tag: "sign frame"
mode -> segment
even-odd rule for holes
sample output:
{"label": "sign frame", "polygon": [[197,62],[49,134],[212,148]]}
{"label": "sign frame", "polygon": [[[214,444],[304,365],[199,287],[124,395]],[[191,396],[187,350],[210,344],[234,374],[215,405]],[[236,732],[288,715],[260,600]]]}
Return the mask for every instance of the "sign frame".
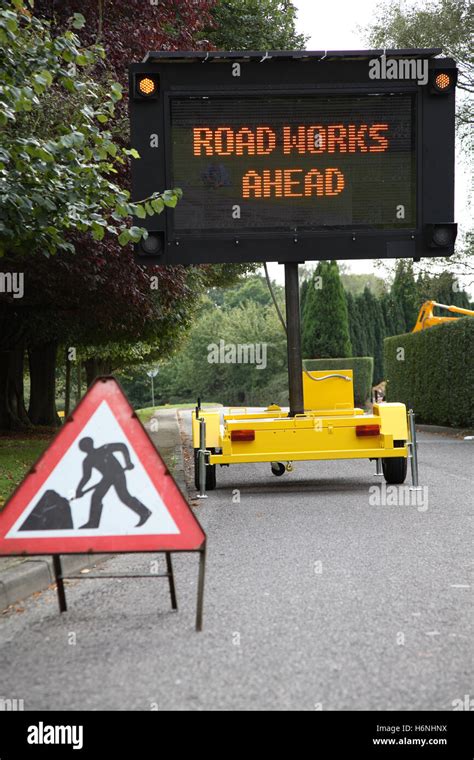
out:
{"label": "sign frame", "polygon": [[[436,48],[411,50],[258,52],[214,53],[149,53],[144,62],[130,66],[130,111],[133,146],[142,158],[132,160],[133,199],[139,200],[180,182],[172,177],[170,102],[173,97],[219,97],[296,96],[301,95],[410,93],[415,96],[416,202],[416,225],[412,227],[370,228],[347,227],[292,230],[271,232],[247,228],[241,232],[198,229],[194,232],[181,232],[173,227],[173,209],[166,208],[163,214],[135,220],[136,225],[145,227],[158,242],[159,250],[147,255],[140,243],[136,247],[137,260],[144,264],[240,263],[274,261],[285,263],[327,259],[410,258],[417,260],[423,256],[450,256],[454,251],[454,130],[455,86],[446,93],[433,92],[432,79],[438,71],[451,72],[455,83],[457,71],[455,62],[449,58],[435,58],[442,51]],[[370,79],[369,62],[384,55],[386,59],[427,61],[428,83],[420,84],[412,80]],[[145,73],[156,82],[156,96],[149,99],[137,95],[137,82]],[[447,243],[441,246],[433,243],[432,234],[435,226],[445,226],[450,232]],[[240,76],[231,75],[236,65],[240,67]],[[151,147],[153,134],[156,138],[155,147]]]}

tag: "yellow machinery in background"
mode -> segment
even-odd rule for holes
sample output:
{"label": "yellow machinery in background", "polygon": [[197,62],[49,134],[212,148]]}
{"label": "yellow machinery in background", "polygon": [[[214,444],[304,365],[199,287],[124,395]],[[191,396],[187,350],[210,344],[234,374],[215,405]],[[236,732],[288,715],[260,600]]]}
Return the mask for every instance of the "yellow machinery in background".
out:
{"label": "yellow machinery in background", "polygon": [[216,466],[249,463],[270,463],[273,474],[278,476],[293,469],[293,462],[302,461],[361,459],[375,460],[380,474],[380,466],[387,483],[398,484],[405,482],[409,452],[414,435],[414,425],[408,425],[406,406],[400,403],[374,403],[372,414],[354,406],[353,371],[348,369],[336,372],[328,371],[303,372],[304,413],[290,416],[289,411],[276,405],[265,408],[232,408],[204,411],[198,406],[193,413],[193,443],[195,454],[196,487],[203,492],[204,468],[205,463],[205,490],[213,490],[216,486]]}
{"label": "yellow machinery in background", "polygon": [[412,332],[417,332],[439,324],[455,321],[460,317],[445,317],[435,316],[433,313],[435,307],[441,308],[453,313],[463,316],[474,316],[474,311],[469,309],[455,306],[442,304],[435,301],[425,301],[421,307],[418,315],[417,320]]}

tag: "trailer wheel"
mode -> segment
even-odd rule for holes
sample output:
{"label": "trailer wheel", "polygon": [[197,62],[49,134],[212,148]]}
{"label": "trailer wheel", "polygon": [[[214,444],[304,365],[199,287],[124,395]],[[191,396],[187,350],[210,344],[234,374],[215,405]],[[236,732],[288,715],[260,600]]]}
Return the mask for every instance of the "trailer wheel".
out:
{"label": "trailer wheel", "polygon": [[282,476],[285,472],[286,468],[284,464],[279,462],[272,462],[271,465],[271,470],[273,474],[274,475],[278,477]]}
{"label": "trailer wheel", "polygon": [[[215,490],[216,486],[216,465],[206,465],[206,491],[210,491]],[[200,491],[199,472],[199,449],[194,449],[194,462],[195,484],[196,489]],[[215,449],[210,449],[211,453],[215,453]]]}
{"label": "trailer wheel", "polygon": [[[388,484],[403,484],[406,478],[407,472],[408,458],[403,457],[397,458],[386,458],[382,459],[382,467],[384,478]],[[394,441],[394,447],[399,448],[405,446],[405,441]]]}

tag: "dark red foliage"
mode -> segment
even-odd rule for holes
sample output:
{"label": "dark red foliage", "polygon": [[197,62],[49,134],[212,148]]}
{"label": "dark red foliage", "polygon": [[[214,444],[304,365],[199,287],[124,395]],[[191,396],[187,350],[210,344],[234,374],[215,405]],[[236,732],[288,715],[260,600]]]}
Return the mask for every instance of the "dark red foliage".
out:
{"label": "dark red foliage", "polygon": [[[27,272],[27,295],[22,308],[28,317],[30,337],[48,335],[64,342],[71,339],[96,345],[108,340],[145,339],[150,324],[155,325],[157,338],[164,324],[156,320],[157,298],[150,296],[149,278],[135,265],[130,246],[122,250],[115,239],[106,239],[100,244],[85,236],[77,235],[72,240],[76,248],[76,255],[61,255],[53,259],[32,258],[24,260],[22,269]],[[211,45],[198,39],[201,30],[212,23],[209,11],[215,6],[216,0],[163,0],[154,5],[148,0],[35,0],[35,13],[52,21],[53,27],[59,31],[63,30],[74,13],[81,13],[86,19],[86,26],[77,33],[85,45],[98,42],[107,50],[103,68],[115,79],[121,82],[127,95],[127,67],[130,62],[141,61],[148,50],[207,49]],[[174,303],[178,312],[191,299],[184,268],[158,268],[160,304],[170,307]],[[119,181],[124,188],[128,185],[127,172],[119,172]],[[126,117],[126,96],[117,115]]]}
{"label": "dark red foliage", "polygon": [[148,51],[167,50],[196,50],[208,49],[212,46],[204,40],[198,40],[199,33],[213,25],[210,11],[216,6],[216,0],[160,0],[156,5],[147,0],[35,0],[35,12],[52,20],[58,27],[63,28],[69,18],[75,13],[81,13],[86,19],[86,26],[79,33],[81,39],[87,44],[98,42],[104,47],[107,55],[106,64],[122,84],[126,84],[128,63],[141,61]]}
{"label": "dark red foliage", "polygon": [[[103,242],[99,253],[88,241],[78,240],[81,254],[61,254],[49,259],[37,256],[25,257],[18,260],[5,259],[2,264],[2,271],[25,272],[25,294],[23,299],[15,301],[11,296],[0,296],[0,304],[10,311],[10,319],[15,309],[15,323],[29,344],[53,340],[73,345],[88,344],[97,345],[110,341],[126,341],[132,338],[145,341],[159,332],[159,326],[164,314],[189,296],[185,269],[181,267],[156,267],[160,287],[158,292],[151,291],[149,277],[134,264],[132,251],[117,248],[114,241]],[[163,336],[166,349],[168,338]]]}

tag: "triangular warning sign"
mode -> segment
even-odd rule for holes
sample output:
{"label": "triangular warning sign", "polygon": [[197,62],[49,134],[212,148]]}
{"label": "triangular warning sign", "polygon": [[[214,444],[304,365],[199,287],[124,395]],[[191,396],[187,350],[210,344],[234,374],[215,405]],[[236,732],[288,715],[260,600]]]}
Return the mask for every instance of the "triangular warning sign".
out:
{"label": "triangular warning sign", "polygon": [[90,552],[195,551],[203,547],[206,537],[192,511],[114,377],[97,379],[64,425],[50,446],[31,470],[4,508],[0,516],[0,555],[85,553]]}

